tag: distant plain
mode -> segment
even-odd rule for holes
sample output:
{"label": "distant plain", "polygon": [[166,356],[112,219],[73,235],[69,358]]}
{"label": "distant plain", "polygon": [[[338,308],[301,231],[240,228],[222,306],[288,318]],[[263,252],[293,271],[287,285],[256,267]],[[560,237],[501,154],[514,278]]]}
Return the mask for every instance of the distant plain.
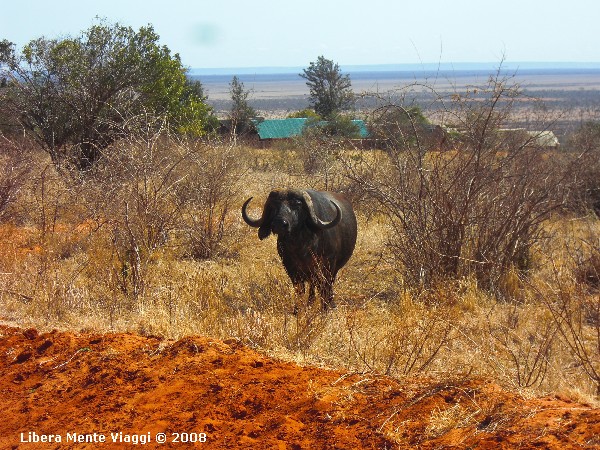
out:
{"label": "distant plain", "polygon": [[[600,117],[600,69],[595,67],[587,68],[566,68],[549,68],[503,69],[499,74],[494,69],[450,70],[366,70],[348,71],[354,92],[363,96],[357,108],[364,111],[373,105],[372,97],[387,98],[409,93],[408,97],[418,103],[426,103],[434,96],[445,96],[484,86],[491,76],[498,75],[510,84],[518,84],[527,98],[543,100],[547,108],[560,112],[562,119],[559,128]],[[248,98],[249,104],[265,117],[285,117],[288,113],[309,107],[309,92],[304,79],[299,76],[300,68],[297,72],[277,73],[267,73],[260,71],[253,73],[244,73],[194,74],[193,78],[201,81],[209,102],[219,115],[225,115],[230,107],[229,84],[235,74],[250,93]]]}
{"label": "distant plain", "polygon": [[[384,92],[397,89],[415,83],[426,84],[434,87],[440,91],[450,91],[468,86],[475,86],[486,82],[489,77],[496,74],[492,71],[481,70],[437,71],[426,70],[418,72],[414,71],[374,71],[348,72],[355,92]],[[211,100],[225,100],[229,98],[229,84],[233,76],[236,75],[252,93],[252,98],[258,99],[304,97],[309,93],[304,79],[295,73],[278,73],[268,74],[262,73],[238,75],[233,73],[214,75],[194,75],[193,77],[201,81]],[[568,90],[583,89],[600,91],[600,69],[527,69],[522,71],[503,71],[500,75],[513,79],[528,90]]]}

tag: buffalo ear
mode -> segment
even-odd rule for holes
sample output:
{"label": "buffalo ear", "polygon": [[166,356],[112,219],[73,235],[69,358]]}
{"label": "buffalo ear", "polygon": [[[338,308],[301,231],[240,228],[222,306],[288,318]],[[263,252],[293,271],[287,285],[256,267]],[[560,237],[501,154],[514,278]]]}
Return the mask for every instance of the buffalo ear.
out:
{"label": "buffalo ear", "polygon": [[261,241],[266,238],[272,233],[271,226],[271,222],[273,217],[272,217],[274,213],[272,205],[272,192],[268,198],[264,206],[262,216],[263,222],[259,228],[258,232],[258,236]]}
{"label": "buffalo ear", "polygon": [[271,228],[270,223],[264,223],[264,224],[260,226],[258,232],[258,236],[260,240],[263,240],[268,237],[271,233]]}

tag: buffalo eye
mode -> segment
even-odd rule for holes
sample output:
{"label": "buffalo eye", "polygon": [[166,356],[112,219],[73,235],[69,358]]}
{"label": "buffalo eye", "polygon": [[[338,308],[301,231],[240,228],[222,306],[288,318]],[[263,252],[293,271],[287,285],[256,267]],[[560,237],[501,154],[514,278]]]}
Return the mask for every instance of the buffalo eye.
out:
{"label": "buffalo eye", "polygon": [[291,203],[291,206],[295,208],[299,208],[302,207],[303,201],[299,199],[292,199],[290,203]]}

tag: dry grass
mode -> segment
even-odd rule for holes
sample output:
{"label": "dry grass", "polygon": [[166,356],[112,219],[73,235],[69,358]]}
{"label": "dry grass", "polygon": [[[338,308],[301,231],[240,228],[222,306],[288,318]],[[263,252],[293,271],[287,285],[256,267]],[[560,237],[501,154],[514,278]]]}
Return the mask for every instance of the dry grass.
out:
{"label": "dry grass", "polygon": [[[596,395],[597,383],[574,351],[550,306],[567,296],[573,307],[598,298],[597,290],[581,289],[575,275],[591,251],[573,247],[579,237],[599,236],[600,228],[595,220],[577,221],[556,217],[548,226],[552,237],[535,249],[533,273],[527,282],[515,275],[504,280],[506,300],[500,301],[478,288],[475,279],[441,283],[425,291],[407,288],[400,269],[384,254],[389,225],[371,209],[359,205],[359,239],[354,256],[340,274],[336,287],[338,308],[325,315],[316,307],[304,307],[294,316],[295,294],[277,255],[274,238],[259,242],[254,230],[243,225],[238,208],[250,194],[259,203],[272,187],[293,185],[320,187],[319,173],[309,177],[285,149],[261,150],[241,148],[238,153],[246,170],[235,179],[234,195],[223,220],[228,229],[219,245],[229,250],[204,261],[187,256],[178,226],[170,226],[165,240],[147,251],[143,268],[144,290],[132,294],[130,274],[113,231],[120,222],[107,220],[111,200],[82,204],[86,190],[57,176],[42,155],[38,155],[30,178],[12,205],[13,221],[0,224],[0,319],[26,327],[133,331],[176,339],[193,333],[222,339],[234,338],[271,355],[305,364],[342,368],[349,371],[383,373],[392,376],[462,374],[484,375],[521,392],[575,392],[583,396]],[[457,404],[434,414],[427,432],[433,436],[468,422],[474,406]],[[577,330],[594,369],[599,369],[594,322],[587,320]]]}

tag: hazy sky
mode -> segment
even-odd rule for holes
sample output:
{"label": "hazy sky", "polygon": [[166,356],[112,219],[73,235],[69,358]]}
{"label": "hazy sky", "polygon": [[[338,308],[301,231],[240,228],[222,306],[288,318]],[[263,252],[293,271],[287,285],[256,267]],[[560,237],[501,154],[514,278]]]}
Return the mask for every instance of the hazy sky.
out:
{"label": "hazy sky", "polygon": [[92,25],[95,15],[136,28],[151,23],[161,38],[161,42],[180,55],[185,66],[196,68],[231,67],[288,66],[304,67],[321,54],[343,65],[460,62],[498,62],[504,56],[508,62],[533,61],[600,62],[600,0],[347,0],[339,1],[317,0],[103,0],[97,1],[75,0],[9,0],[0,7],[0,39],[5,38],[21,46],[30,40],[42,36],[50,38],[76,34]]}

